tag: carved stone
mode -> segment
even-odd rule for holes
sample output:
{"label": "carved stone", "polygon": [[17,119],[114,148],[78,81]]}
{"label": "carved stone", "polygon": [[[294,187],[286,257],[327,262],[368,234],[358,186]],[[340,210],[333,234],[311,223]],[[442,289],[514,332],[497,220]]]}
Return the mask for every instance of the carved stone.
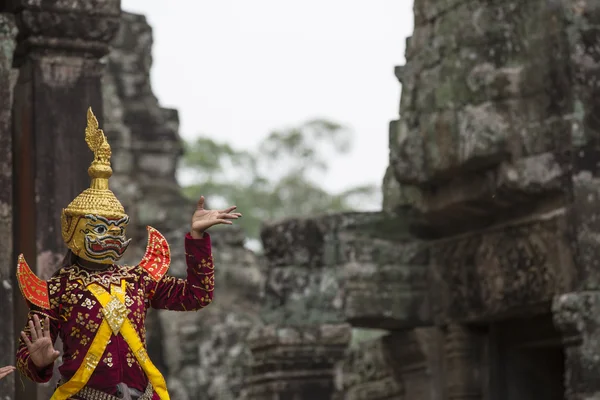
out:
{"label": "carved stone", "polygon": [[343,400],[404,400],[404,388],[399,373],[391,357],[390,339],[382,337],[377,339],[362,342],[349,349],[344,358],[336,367],[336,399]]}
{"label": "carved stone", "polygon": [[8,0],[6,6],[7,10],[14,12],[18,20],[20,28],[20,39],[17,51],[20,57],[33,52],[43,54],[54,53],[58,55],[72,54],[79,56],[83,54],[95,57],[101,57],[108,53],[110,43],[119,24],[121,0],[74,0],[70,1],[58,0],[45,1],[19,0]]}
{"label": "carved stone", "polygon": [[333,367],[343,356],[351,337],[351,328],[347,325],[324,325],[293,327],[281,327],[273,325],[259,327],[252,331],[247,340],[253,355],[252,376],[247,378],[243,396],[248,400],[281,400],[290,398],[322,400],[330,400],[334,392]]}
{"label": "carved stone", "polygon": [[574,282],[574,270],[568,244],[565,239],[566,224],[563,212],[559,211],[525,221],[465,236],[441,241],[432,246],[432,257],[434,269],[432,288],[439,296],[435,301],[440,308],[438,316],[441,320],[463,321],[482,320],[502,317],[531,315],[547,311],[554,295],[569,290]]}
{"label": "carved stone", "polygon": [[428,289],[429,265],[427,248],[421,243],[414,241],[404,243],[380,239],[372,239],[365,243],[365,239],[341,233],[340,238],[340,247],[344,248],[348,258],[343,268],[344,313],[347,321],[357,327],[397,330],[432,324]]}

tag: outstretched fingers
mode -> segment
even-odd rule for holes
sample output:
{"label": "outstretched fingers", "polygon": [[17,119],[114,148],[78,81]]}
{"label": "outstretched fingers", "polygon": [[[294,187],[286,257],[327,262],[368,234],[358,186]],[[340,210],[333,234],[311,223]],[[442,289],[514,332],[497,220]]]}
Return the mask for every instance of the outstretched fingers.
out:
{"label": "outstretched fingers", "polygon": [[218,211],[221,213],[227,214],[232,212],[231,211],[235,210],[238,207],[236,206],[233,206],[229,207],[223,210]]}
{"label": "outstretched fingers", "polygon": [[197,203],[197,209],[204,209],[205,200],[204,196],[201,196]]}
{"label": "outstretched fingers", "polygon": [[237,219],[242,216],[241,215],[237,215],[237,213],[222,213],[218,215],[218,219]]}
{"label": "outstretched fingers", "polygon": [[29,347],[33,344],[27,335],[24,331],[21,331],[21,337],[26,346]]}
{"label": "outstretched fingers", "polygon": [[33,318],[34,320],[36,335],[36,340],[37,338],[41,338],[44,336],[43,331],[43,330],[39,317],[36,315],[35,314]]}
{"label": "outstretched fingers", "polygon": [[15,371],[16,368],[13,366],[6,366],[0,368],[0,379],[3,378],[14,371]]}
{"label": "outstretched fingers", "polygon": [[49,317],[46,317],[44,321],[43,334],[45,337],[50,338],[51,338],[50,329],[50,322]]}
{"label": "outstretched fingers", "polygon": [[233,222],[226,219],[218,219],[216,220],[218,223],[232,225],[233,223]]}
{"label": "outstretched fingers", "polygon": [[31,341],[34,342],[38,339],[37,333],[36,330],[34,323],[34,321],[30,320],[28,324],[29,326],[29,332],[31,337]]}

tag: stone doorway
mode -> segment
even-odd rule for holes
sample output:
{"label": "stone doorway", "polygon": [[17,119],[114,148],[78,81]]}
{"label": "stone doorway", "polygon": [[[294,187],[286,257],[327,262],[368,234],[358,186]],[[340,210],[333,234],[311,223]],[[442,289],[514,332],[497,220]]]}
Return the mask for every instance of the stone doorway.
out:
{"label": "stone doorway", "polygon": [[492,325],[490,333],[490,354],[492,358],[492,363],[489,400],[563,400],[565,391],[564,382],[564,364],[565,358],[561,338],[552,322],[552,316],[548,315],[526,319],[512,320]]}

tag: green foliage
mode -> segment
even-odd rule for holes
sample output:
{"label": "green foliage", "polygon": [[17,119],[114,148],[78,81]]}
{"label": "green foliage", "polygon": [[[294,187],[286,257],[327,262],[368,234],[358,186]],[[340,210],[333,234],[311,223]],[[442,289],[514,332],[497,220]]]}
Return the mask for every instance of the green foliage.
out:
{"label": "green foliage", "polygon": [[352,203],[358,199],[372,200],[379,192],[374,184],[351,188],[340,193],[331,193],[317,183],[321,175],[328,171],[331,156],[346,154],[351,149],[351,132],[340,124],[320,119],[307,122],[299,126],[273,132],[262,141],[255,151],[241,150],[202,136],[192,143],[187,143],[184,159],[184,171],[191,172],[194,181],[184,188],[184,194],[195,201],[202,193],[206,197],[208,205],[212,208],[235,204],[245,216],[238,221],[250,239],[258,239],[261,222],[283,218],[353,210]]}

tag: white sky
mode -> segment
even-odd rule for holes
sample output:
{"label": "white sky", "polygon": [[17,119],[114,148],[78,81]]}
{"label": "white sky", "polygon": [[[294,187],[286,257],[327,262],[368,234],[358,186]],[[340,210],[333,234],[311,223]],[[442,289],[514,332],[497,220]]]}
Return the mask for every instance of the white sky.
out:
{"label": "white sky", "polygon": [[381,182],[388,160],[388,122],[398,117],[400,85],[393,73],[394,66],[403,64],[405,39],[413,30],[412,0],[176,0],[122,0],[123,10],[145,14],[154,31],[152,83],[156,95],[164,106],[178,108],[180,115],[182,136],[188,139],[203,133],[241,147],[252,146],[274,129],[292,125],[317,117],[323,117],[350,126],[355,133],[354,148],[349,156],[336,159],[324,182],[331,189],[337,191],[357,184]]}

